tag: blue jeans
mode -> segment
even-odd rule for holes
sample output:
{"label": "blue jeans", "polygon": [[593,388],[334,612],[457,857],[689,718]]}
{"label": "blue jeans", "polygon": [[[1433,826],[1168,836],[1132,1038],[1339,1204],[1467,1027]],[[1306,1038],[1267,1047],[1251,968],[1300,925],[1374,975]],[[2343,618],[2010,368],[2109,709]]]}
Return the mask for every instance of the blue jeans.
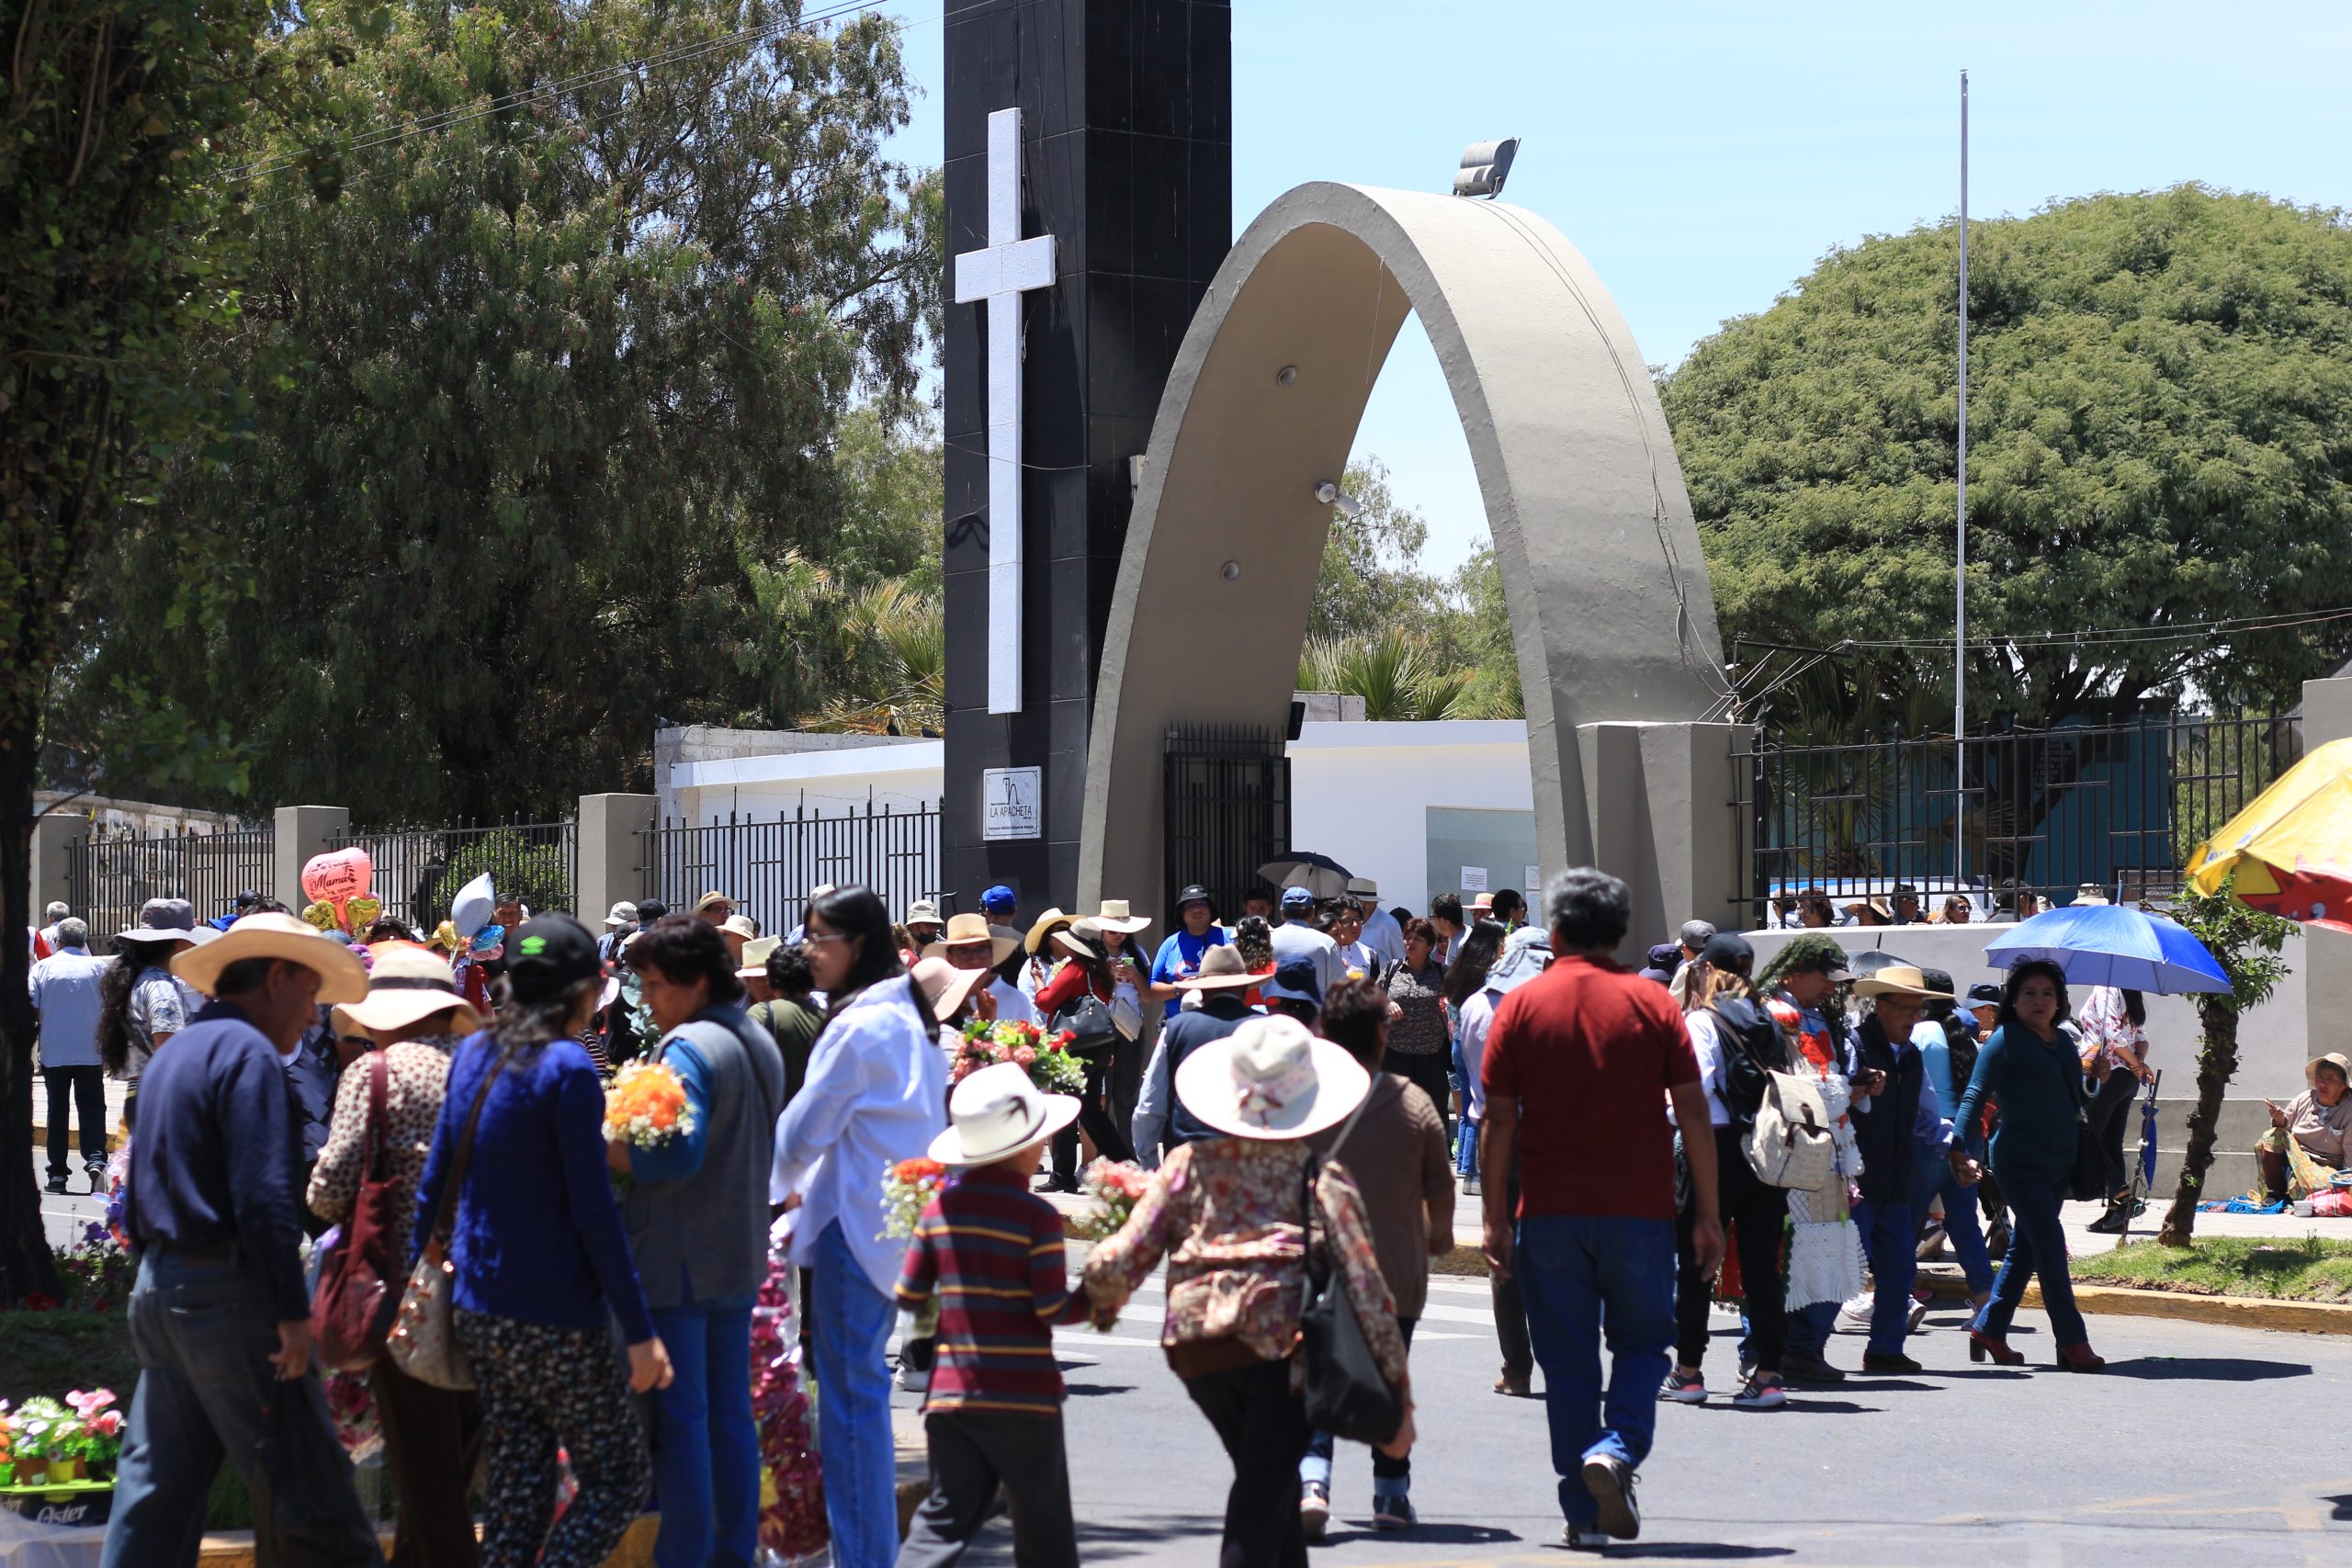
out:
{"label": "blue jeans", "polygon": [[2071,1171],[2005,1167],[1997,1172],[2003,1195],[2012,1213],[2011,1243],[1993,1288],[1992,1297],[1971,1324],[1980,1334],[2005,1338],[2030,1279],[2039,1275],[2044,1306],[2056,1345],[2087,1344],[2086,1329],[2074,1302],[2060,1216],[2061,1204],[2071,1183]]}
{"label": "blue jeans", "polygon": [[820,1392],[818,1434],[836,1568],[892,1568],[899,1550],[895,1448],[889,1413],[890,1377],[885,1353],[897,1312],[891,1299],[876,1290],[858,1262],[837,1219],[818,1238],[809,1314],[815,1374]]}
{"label": "blue jeans", "polygon": [[[1841,1303],[1826,1301],[1787,1311],[1787,1351],[1806,1352],[1817,1357],[1824,1354],[1835,1326],[1837,1314]],[[1746,1321],[1743,1316],[1743,1337],[1741,1353],[1743,1359],[1750,1359],[1751,1346],[1746,1332]]]}
{"label": "blue jeans", "polygon": [[1874,1299],[1867,1349],[1874,1355],[1900,1355],[1907,1335],[1912,1290],[1917,1277],[1916,1233],[1909,1202],[1865,1199],[1855,1204],[1852,1213],[1871,1270]]}
{"label": "blue jeans", "polygon": [[[1306,1451],[1300,1464],[1300,1483],[1320,1484],[1328,1495],[1332,1476],[1335,1438],[1329,1432],[1317,1431],[1311,1435]],[[1410,1482],[1410,1456],[1393,1459],[1375,1449],[1373,1452],[1374,1497],[1408,1496]],[[1417,1319],[1400,1317],[1396,1321],[1406,1346],[1409,1349]]]}
{"label": "blue jeans", "polygon": [[[1605,1454],[1637,1467],[1651,1449],[1659,1386],[1672,1367],[1676,1263],[1673,1220],[1619,1216],[1529,1215],[1519,1222],[1512,1271],[1521,1285],[1536,1359],[1544,1370],[1553,1461],[1562,1513],[1571,1525],[1592,1527],[1597,1506],[1581,1480],[1582,1463],[1589,1456]],[[1600,1355],[1604,1336],[1612,1360],[1604,1397]]]}
{"label": "blue jeans", "polygon": [[1983,1228],[1975,1188],[1963,1186],[1950,1173],[1948,1163],[1934,1195],[1941,1200],[1944,1213],[1943,1227],[1972,1293],[1990,1289],[1994,1276]]}
{"label": "blue jeans", "polygon": [[281,1382],[267,1358],[277,1349],[276,1313],[252,1275],[232,1257],[202,1262],[172,1249],[152,1249],[142,1256],[128,1308],[131,1340],[141,1368],[125,1431],[112,1515],[102,1551],[102,1568],[192,1568],[198,1560],[209,1491],[224,1459],[237,1469],[254,1504],[256,1548],[262,1561],[382,1564],[375,1530],[364,1514],[315,1373]]}
{"label": "blue jeans", "polygon": [[702,1568],[706,1564],[750,1568],[756,1555],[761,1483],[758,1440],[751,1403],[749,1339],[753,1295],[747,1294],[655,1310],[651,1319],[673,1363],[673,1382],[657,1394],[658,1437],[655,1471],[662,1520],[652,1554],[659,1568]]}
{"label": "blue jeans", "polygon": [[1456,1175],[1466,1179],[1478,1175],[1478,1141],[1484,1119],[1470,1112],[1466,1107],[1460,1122],[1455,1155]]}

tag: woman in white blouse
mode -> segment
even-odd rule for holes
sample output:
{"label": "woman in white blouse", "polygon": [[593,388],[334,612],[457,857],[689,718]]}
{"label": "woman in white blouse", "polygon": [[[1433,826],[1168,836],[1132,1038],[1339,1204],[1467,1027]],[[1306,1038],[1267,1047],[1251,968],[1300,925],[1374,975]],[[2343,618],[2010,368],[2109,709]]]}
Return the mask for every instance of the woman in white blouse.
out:
{"label": "woman in white blouse", "polygon": [[2075,1016],[2081,1060],[2093,1089],[2086,1111],[2086,1122],[2103,1156],[2109,1202],[2107,1213],[2087,1228],[2106,1234],[2120,1233],[2128,1224],[2132,1199],[2122,1144],[2139,1089],[2154,1076],[2146,1062],[2149,1043],[2145,1029],[2146,1009],[2141,991],[2100,985],[2088,989]]}

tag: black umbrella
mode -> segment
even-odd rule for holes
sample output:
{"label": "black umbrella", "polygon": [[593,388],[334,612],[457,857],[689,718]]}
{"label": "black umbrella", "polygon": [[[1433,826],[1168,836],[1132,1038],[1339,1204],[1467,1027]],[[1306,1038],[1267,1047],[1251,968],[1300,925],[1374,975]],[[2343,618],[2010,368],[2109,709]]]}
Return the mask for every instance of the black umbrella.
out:
{"label": "black umbrella", "polygon": [[1258,874],[1279,889],[1303,885],[1318,898],[1337,898],[1345,893],[1352,874],[1328,855],[1303,852],[1294,852],[1268,862],[1258,867]]}

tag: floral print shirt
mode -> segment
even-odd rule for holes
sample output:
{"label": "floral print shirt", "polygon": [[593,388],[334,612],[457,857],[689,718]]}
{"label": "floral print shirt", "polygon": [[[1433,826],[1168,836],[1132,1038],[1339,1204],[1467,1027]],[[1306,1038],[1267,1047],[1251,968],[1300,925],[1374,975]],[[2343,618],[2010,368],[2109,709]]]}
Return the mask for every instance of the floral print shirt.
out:
{"label": "floral print shirt", "polygon": [[[441,1036],[397,1043],[381,1048],[387,1066],[386,1176],[394,1184],[390,1234],[404,1249],[414,1228],[414,1198],[439,1118],[457,1037]],[[322,1220],[338,1224],[348,1217],[367,1172],[369,1147],[368,1126],[373,1054],[355,1059],[339,1077],[330,1129],[306,1190],[307,1206]]]}
{"label": "floral print shirt", "polygon": [[2113,1072],[2125,1067],[2115,1048],[2129,1050],[2144,1064],[2150,1044],[2144,1028],[2132,1023],[2122,990],[2110,985],[2089,987],[2075,1018],[2079,1032],[2078,1047],[2085,1071],[2103,1080]]}
{"label": "floral print shirt", "polygon": [[[1224,1138],[1179,1146],[1165,1158],[1123,1229],[1093,1248],[1085,1267],[1085,1287],[1097,1306],[1114,1312],[1166,1255],[1168,1280],[1163,1348],[1232,1337],[1266,1360],[1288,1358],[1297,1342],[1306,1277],[1302,1200],[1308,1147],[1298,1141]],[[1317,1181],[1315,1242],[1318,1257],[1340,1270],[1374,1359],[1393,1383],[1404,1382],[1408,1359],[1361,1196],[1341,1165],[1325,1162]]]}

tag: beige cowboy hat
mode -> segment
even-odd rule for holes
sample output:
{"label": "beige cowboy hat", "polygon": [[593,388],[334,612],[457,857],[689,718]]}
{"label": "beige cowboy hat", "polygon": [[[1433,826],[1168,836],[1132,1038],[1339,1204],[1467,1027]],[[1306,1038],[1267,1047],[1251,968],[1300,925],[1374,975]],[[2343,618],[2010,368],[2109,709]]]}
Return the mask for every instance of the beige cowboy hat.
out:
{"label": "beige cowboy hat", "polygon": [[1922,970],[1914,964],[1889,964],[1853,983],[1853,994],[1858,997],[1894,995],[1927,999],[1956,999],[1951,992],[1928,989]]}
{"label": "beige cowboy hat", "polygon": [[735,901],[725,893],[711,889],[696,898],[692,911],[699,916],[714,906],[723,904],[732,908]]}
{"label": "beige cowboy hat", "polygon": [[172,974],[208,996],[213,995],[221,972],[231,965],[248,958],[281,959],[311,969],[322,979],[316,1000],[323,1006],[362,1002],[369,993],[368,972],[354,952],[295,916],[272,912],[253,914],[238,920],[215,941],[181,951],[171,962]]}
{"label": "beige cowboy hat", "polygon": [[975,914],[956,914],[947,921],[942,936],[923,948],[921,956],[944,958],[949,946],[987,940],[992,942],[989,968],[1001,964],[1022,946],[1022,938],[989,925],[982,915]]}
{"label": "beige cowboy hat", "polygon": [[961,1167],[983,1165],[1001,1160],[1046,1140],[1071,1123],[1080,1113],[1080,1102],[1076,1097],[1044,1093],[1035,1087],[1025,1069],[1009,1061],[977,1069],[954,1089],[949,1104],[951,1125],[931,1143],[929,1156],[944,1165]]}
{"label": "beige cowboy hat", "polygon": [[736,973],[739,979],[765,978],[767,962],[782,943],[782,936],[767,936],[747,941],[743,945]]}
{"label": "beige cowboy hat", "polygon": [[932,1010],[935,1022],[944,1022],[957,1015],[973,990],[991,980],[991,971],[959,969],[942,957],[921,957],[908,973]]}
{"label": "beige cowboy hat", "polygon": [[1187,990],[1207,990],[1250,987],[1263,983],[1272,976],[1250,972],[1238,949],[1229,943],[1209,948],[1202,956],[1197,973],[1178,982]]}
{"label": "beige cowboy hat", "polygon": [[1046,941],[1060,929],[1072,923],[1074,917],[1057,907],[1047,908],[1034,921],[1023,940],[1023,946],[1026,952],[1033,954],[1038,952]]}
{"label": "beige cowboy hat", "polygon": [[2341,1053],[2328,1053],[2312,1058],[2306,1065],[2306,1076],[2307,1085],[2315,1085],[2317,1069],[2324,1064],[2333,1066],[2346,1077],[2347,1082],[2352,1082],[2352,1059]]}
{"label": "beige cowboy hat", "polygon": [[1375,879],[1366,876],[1353,876],[1349,880],[1346,889],[1348,896],[1359,898],[1377,898],[1379,895],[1378,884]]}
{"label": "beige cowboy hat", "polygon": [[483,1026],[481,1016],[458,990],[450,964],[428,949],[408,942],[380,942],[368,949],[372,961],[367,996],[361,1000],[334,1008],[333,1019],[338,1032],[359,1029],[380,1038],[393,1037],[433,1014],[454,1009],[457,1032],[470,1032]]}
{"label": "beige cowboy hat", "polygon": [[1228,1037],[1201,1045],[1177,1067],[1175,1095],[1197,1120],[1222,1133],[1246,1138],[1270,1140],[1304,1138],[1340,1123],[1364,1099],[1371,1084],[1368,1071],[1341,1047],[1313,1036],[1300,1021],[1283,1014],[1248,1019]]}
{"label": "beige cowboy hat", "polygon": [[1876,914],[1891,923],[1894,918],[1890,901],[1882,897],[1873,896],[1849,900],[1840,906],[1842,912],[1857,916],[1865,911]]}
{"label": "beige cowboy hat", "polygon": [[1133,934],[1146,929],[1153,923],[1149,916],[1132,916],[1128,899],[1102,899],[1099,911],[1092,919],[1102,929]]}

